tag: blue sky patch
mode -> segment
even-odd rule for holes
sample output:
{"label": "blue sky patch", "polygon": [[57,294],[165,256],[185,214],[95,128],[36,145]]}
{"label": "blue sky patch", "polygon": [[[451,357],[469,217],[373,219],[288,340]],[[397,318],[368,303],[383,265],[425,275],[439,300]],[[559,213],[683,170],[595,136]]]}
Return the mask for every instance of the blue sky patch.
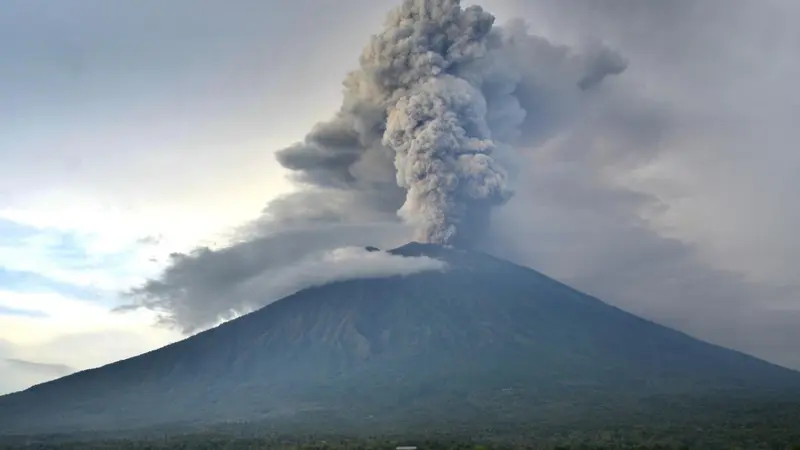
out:
{"label": "blue sky patch", "polygon": [[6,245],[13,244],[16,240],[28,238],[43,232],[40,229],[5,219],[0,218],[0,242]]}
{"label": "blue sky patch", "polygon": [[14,308],[4,306],[0,305],[0,316],[4,315],[7,316],[18,316],[40,318],[48,317],[48,315],[41,311],[36,311]]}
{"label": "blue sky patch", "polygon": [[[130,248],[121,248],[120,251],[108,253],[92,253],[88,249],[93,237],[76,232],[49,228],[39,228],[0,219],[0,250],[5,249],[4,255],[0,255],[0,290],[19,293],[48,292],[72,298],[95,302],[112,307],[118,303],[118,292],[109,290],[107,280],[124,279],[133,275],[130,271],[135,270],[132,265],[138,245],[132,242]],[[95,275],[106,281],[92,282]],[[71,272],[76,278],[74,283],[70,277]],[[122,282],[120,290],[126,282]]]}
{"label": "blue sky patch", "polygon": [[104,297],[103,292],[97,289],[85,287],[57,281],[33,272],[16,271],[0,267],[0,290],[23,292],[54,292],[66,296],[87,300],[99,300]]}

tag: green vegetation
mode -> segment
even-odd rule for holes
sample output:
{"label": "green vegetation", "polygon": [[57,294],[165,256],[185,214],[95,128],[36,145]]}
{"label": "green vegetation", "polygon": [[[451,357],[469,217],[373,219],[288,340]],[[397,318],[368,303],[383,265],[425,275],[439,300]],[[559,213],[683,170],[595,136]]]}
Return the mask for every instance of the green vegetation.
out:
{"label": "green vegetation", "polygon": [[800,450],[800,431],[786,429],[780,432],[769,426],[746,428],[725,424],[714,427],[670,426],[646,428],[611,428],[599,430],[567,431],[544,434],[533,429],[511,436],[488,438],[475,438],[467,434],[457,434],[400,438],[395,436],[363,436],[359,437],[323,436],[290,437],[274,435],[258,436],[247,436],[245,429],[237,433],[204,433],[156,438],[102,439],[64,441],[56,438],[28,439],[6,444],[0,443],[0,450],[21,449],[72,449],[77,450],[108,449],[130,450],[207,449],[247,450],[264,449],[308,450],[339,449],[393,449],[400,445],[416,445],[419,450],[450,449],[469,450],[530,449],[552,450],[561,449],[711,449],[763,449]]}
{"label": "green vegetation", "polygon": [[397,424],[394,428],[377,430],[365,423],[353,428],[320,425],[318,433],[309,433],[307,425],[288,425],[277,431],[267,424],[247,423],[228,424],[204,429],[173,429],[153,428],[120,434],[94,434],[88,433],[68,435],[0,437],[0,450],[13,449],[120,449],[164,449],[282,449],[303,450],[344,449],[393,449],[400,445],[416,445],[419,450],[436,449],[484,450],[505,449],[683,449],[800,450],[800,402],[772,401],[766,403],[729,401],[725,403],[696,404],[682,414],[665,404],[660,418],[645,415],[614,424],[613,418],[597,416],[567,425],[558,425],[545,421],[511,424],[486,416],[483,421],[427,427],[417,424]]}

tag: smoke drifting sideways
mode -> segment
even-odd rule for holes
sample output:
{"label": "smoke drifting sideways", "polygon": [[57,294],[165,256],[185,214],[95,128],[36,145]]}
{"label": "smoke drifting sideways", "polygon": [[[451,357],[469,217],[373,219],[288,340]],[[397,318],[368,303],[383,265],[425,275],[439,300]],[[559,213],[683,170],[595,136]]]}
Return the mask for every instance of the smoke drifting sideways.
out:
{"label": "smoke drifting sideways", "polygon": [[360,57],[360,67],[349,74],[344,82],[344,100],[334,119],[315,126],[303,142],[278,152],[277,159],[283,166],[296,172],[296,180],[322,187],[352,187],[380,183],[388,164],[393,164],[397,185],[405,191],[405,198],[398,212],[399,216],[415,229],[415,241],[471,247],[486,234],[492,208],[504,204],[513,194],[513,185],[514,145],[519,143],[520,129],[531,112],[522,106],[526,77],[531,75],[530,61],[535,55],[524,50],[547,50],[560,54],[567,65],[583,66],[574,82],[575,89],[585,91],[600,83],[606,76],[623,72],[627,64],[621,56],[605,48],[583,55],[568,55],[569,49],[541,45],[518,23],[506,29],[494,25],[495,17],[478,6],[461,7],[459,0],[405,0],[402,5],[390,13],[381,32],[373,36]]}
{"label": "smoke drifting sideways", "polygon": [[315,125],[302,141],[276,153],[278,162],[290,170],[299,190],[269,202],[260,218],[242,226],[230,246],[219,249],[201,247],[185,254],[175,254],[161,274],[126,293],[130,303],[120,309],[147,308],[160,313],[164,322],[191,333],[279,299],[273,289],[258,291],[264,280],[281,277],[288,266],[309,267],[307,261],[336,248],[373,245],[390,249],[413,240],[468,247],[491,241],[488,227],[493,209],[506,202],[527,170],[518,170],[527,160],[519,155],[559,135],[594,97],[605,78],[624,72],[627,62],[617,53],[599,44],[578,51],[531,34],[519,19],[499,28],[493,16],[477,6],[462,8],[457,0],[406,0],[387,17],[384,29],[372,37],[361,55],[359,67],[345,77],[342,105],[332,119]]}

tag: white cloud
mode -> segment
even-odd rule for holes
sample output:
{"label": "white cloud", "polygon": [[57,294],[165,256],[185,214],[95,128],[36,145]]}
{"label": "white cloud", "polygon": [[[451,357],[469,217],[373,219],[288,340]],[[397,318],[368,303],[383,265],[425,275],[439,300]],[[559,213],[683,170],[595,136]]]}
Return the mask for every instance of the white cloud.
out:
{"label": "white cloud", "polygon": [[89,253],[99,255],[112,254],[128,250],[131,245],[145,237],[160,236],[159,245],[170,251],[176,251],[212,238],[229,227],[238,224],[246,214],[240,211],[232,217],[218,216],[197,220],[197,211],[188,210],[177,205],[150,205],[146,207],[125,206],[124,200],[98,192],[84,192],[65,190],[30,193],[13,204],[0,208],[0,218],[44,231],[75,234],[82,237],[85,250]]}
{"label": "white cloud", "polygon": [[144,250],[136,246],[134,242],[128,242],[128,247],[120,250],[116,253],[90,253],[95,237],[90,235],[65,234],[56,232],[45,231],[8,243],[0,244],[0,267],[12,271],[33,273],[58,282],[100,290],[113,291],[134,284],[143,276],[155,269]]}
{"label": "white cloud", "polygon": [[27,231],[24,236],[0,240],[0,267],[6,270],[34,273],[60,282],[109,291],[119,291],[141,282],[145,277],[154,275],[167,262],[169,253],[187,250],[200,243],[213,247],[225,244],[233,235],[235,227],[251,214],[257,215],[259,209],[249,205],[239,205],[227,210],[220,209],[210,217],[206,211],[201,218],[198,211],[185,210],[155,206],[148,208],[127,208],[114,204],[113,197],[64,190],[33,193],[24,197],[24,202],[0,207],[0,219]]}
{"label": "white cloud", "polygon": [[446,264],[442,261],[428,257],[407,257],[380,251],[369,251],[361,247],[344,247],[308,257],[294,264],[261,274],[245,282],[236,290],[245,298],[260,296],[266,300],[271,299],[276,300],[309,287],[325,285],[332,282],[363,278],[376,278],[396,276],[405,276],[426,271],[445,270]]}

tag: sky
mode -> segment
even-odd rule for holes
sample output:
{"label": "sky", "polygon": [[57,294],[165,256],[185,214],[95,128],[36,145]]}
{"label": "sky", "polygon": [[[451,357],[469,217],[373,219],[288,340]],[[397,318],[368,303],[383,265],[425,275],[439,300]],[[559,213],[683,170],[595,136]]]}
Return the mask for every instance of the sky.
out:
{"label": "sky", "polygon": [[[0,394],[148,351],[272,301],[283,291],[254,282],[304,270],[319,272],[325,261],[343,264],[339,247],[403,244],[412,234],[385,205],[359,191],[332,191],[304,184],[276,158],[276,153],[303,139],[316,123],[330,119],[342,103],[342,79],[356,66],[363,47],[396,2],[387,0],[193,1],[6,0],[0,16],[0,176]],[[566,46],[579,52],[602,45],[625,57],[627,69],[581,97],[562,93],[560,60],[540,55],[530,61],[543,97],[522,127],[516,195],[496,211],[483,250],[527,265],[628,310],[705,339],[800,369],[800,242],[795,237],[800,221],[796,118],[800,112],[799,76],[800,4],[791,0],[673,0],[485,0],[478,3],[497,16],[499,25],[518,17],[550,46]],[[130,290],[152,298],[130,309]],[[180,289],[187,298],[164,297]],[[351,265],[363,274],[363,262]]]}

